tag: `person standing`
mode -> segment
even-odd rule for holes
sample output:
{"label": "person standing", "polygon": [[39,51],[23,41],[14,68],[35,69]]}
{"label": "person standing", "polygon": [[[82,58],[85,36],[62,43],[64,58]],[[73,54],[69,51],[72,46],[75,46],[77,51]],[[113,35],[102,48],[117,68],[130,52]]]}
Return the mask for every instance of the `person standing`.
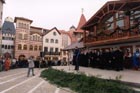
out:
{"label": "person standing", "polygon": [[135,70],[139,70],[138,69],[140,65],[140,53],[139,49],[136,49],[136,51],[133,56],[133,65]]}
{"label": "person standing", "polygon": [[1,57],[0,58],[0,71],[4,70],[3,69],[3,61]]}
{"label": "person standing", "polygon": [[4,67],[5,71],[8,71],[10,68],[11,62],[10,58],[6,58],[4,63]]}
{"label": "person standing", "polygon": [[80,51],[77,46],[74,51],[74,58],[73,56],[75,65],[75,70],[79,70],[79,59]]}
{"label": "person standing", "polygon": [[29,77],[31,70],[32,72],[32,76],[36,75],[34,73],[34,67],[35,65],[34,64],[33,57],[30,57],[28,61],[28,70],[27,77]]}

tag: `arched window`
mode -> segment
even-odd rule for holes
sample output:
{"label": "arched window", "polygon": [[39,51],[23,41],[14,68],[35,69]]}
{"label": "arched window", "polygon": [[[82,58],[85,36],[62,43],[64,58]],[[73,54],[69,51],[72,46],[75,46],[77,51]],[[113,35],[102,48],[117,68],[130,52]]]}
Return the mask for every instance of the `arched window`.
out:
{"label": "arched window", "polygon": [[54,39],[51,39],[51,43],[54,43]]}
{"label": "arched window", "polygon": [[18,50],[21,50],[22,49],[22,45],[20,44],[18,44]]}
{"label": "arched window", "polygon": [[27,45],[24,45],[23,48],[25,50],[27,50]]}
{"label": "arched window", "polygon": [[33,49],[33,45],[30,45],[30,49],[32,52]]}
{"label": "arched window", "polygon": [[58,43],[58,40],[56,38],[55,43]]}
{"label": "arched window", "polygon": [[49,41],[49,39],[44,40],[46,41],[47,44]]}

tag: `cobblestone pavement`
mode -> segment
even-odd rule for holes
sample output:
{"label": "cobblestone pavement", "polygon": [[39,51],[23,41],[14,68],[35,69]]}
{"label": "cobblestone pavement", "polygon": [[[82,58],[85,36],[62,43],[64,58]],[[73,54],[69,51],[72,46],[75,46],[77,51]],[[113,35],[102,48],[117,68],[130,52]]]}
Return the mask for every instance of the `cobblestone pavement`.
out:
{"label": "cobblestone pavement", "polygon": [[15,69],[7,71],[0,72],[0,93],[73,93],[71,92],[61,88],[56,87],[56,86],[51,84],[47,81],[46,81],[38,76],[40,76],[41,69],[35,69],[35,76],[33,76],[27,77],[27,68],[21,68],[19,69]]}

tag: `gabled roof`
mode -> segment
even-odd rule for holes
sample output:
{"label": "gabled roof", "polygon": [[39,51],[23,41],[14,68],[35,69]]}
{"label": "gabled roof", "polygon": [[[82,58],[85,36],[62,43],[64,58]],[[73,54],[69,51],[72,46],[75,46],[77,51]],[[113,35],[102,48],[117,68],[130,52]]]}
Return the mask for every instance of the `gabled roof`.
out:
{"label": "gabled roof", "polygon": [[106,17],[107,14],[111,14],[107,16],[112,16],[110,15],[118,11],[124,11],[131,10],[129,11],[134,10],[139,10],[140,8],[140,0],[118,0],[116,1],[110,1],[104,4],[103,7],[102,7],[95,13],[96,14],[92,16],[82,27],[82,29],[86,30],[88,27],[98,24],[104,17]]}
{"label": "gabled roof", "polygon": [[47,31],[46,29],[46,32],[43,34],[45,35],[54,30],[54,29],[60,34],[61,34],[59,30],[55,27]]}

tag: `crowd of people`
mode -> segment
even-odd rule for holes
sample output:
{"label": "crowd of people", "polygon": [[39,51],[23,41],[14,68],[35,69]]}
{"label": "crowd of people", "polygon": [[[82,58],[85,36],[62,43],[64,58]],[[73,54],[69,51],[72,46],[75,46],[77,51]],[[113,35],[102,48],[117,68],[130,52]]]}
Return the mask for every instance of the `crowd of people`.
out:
{"label": "crowd of people", "polygon": [[79,70],[79,66],[83,66],[87,67],[89,66],[95,68],[107,69],[119,71],[124,69],[124,68],[128,69],[132,69],[132,68],[136,70],[138,70],[140,67],[140,53],[139,49],[136,49],[135,53],[133,54],[131,54],[131,53],[128,49],[124,50],[122,50],[118,48],[111,49],[99,50],[92,50],[88,51],[84,49],[78,49],[76,46],[76,50],[75,48],[73,58],[73,63],[75,66],[75,70]]}
{"label": "crowd of people", "polygon": [[[125,69],[123,68],[130,69],[134,68],[132,69],[138,70],[140,67],[140,53],[139,49],[135,49],[137,50],[132,54],[129,50],[126,49],[125,51],[118,48],[111,49],[99,50],[92,50],[88,51],[85,49],[78,49],[78,47],[77,46],[73,53],[73,60],[72,64],[75,65],[75,70],[79,70],[79,66],[90,67],[96,68],[107,69],[119,71]],[[0,61],[0,71],[8,71],[9,69],[20,68],[25,68],[29,67],[29,59],[20,59],[19,57],[18,61],[16,58],[10,59],[12,58],[2,58],[1,56]],[[56,66],[62,65],[63,62],[59,61],[61,60],[55,61],[53,61],[45,59],[36,59],[36,61],[33,57],[34,67],[37,68],[44,68],[52,66]]]}
{"label": "crowd of people", "polygon": [[[0,60],[0,71],[8,71],[9,69],[22,68],[28,68],[29,64],[29,59],[30,61],[31,57],[27,58],[23,57],[25,58],[18,58],[20,59],[13,58],[9,58],[11,57],[7,58],[1,57]],[[32,58],[34,63],[34,67],[37,68],[44,68],[54,66],[58,65],[56,66],[63,65],[61,61],[60,60],[56,61],[49,60],[45,59],[38,59]]]}

